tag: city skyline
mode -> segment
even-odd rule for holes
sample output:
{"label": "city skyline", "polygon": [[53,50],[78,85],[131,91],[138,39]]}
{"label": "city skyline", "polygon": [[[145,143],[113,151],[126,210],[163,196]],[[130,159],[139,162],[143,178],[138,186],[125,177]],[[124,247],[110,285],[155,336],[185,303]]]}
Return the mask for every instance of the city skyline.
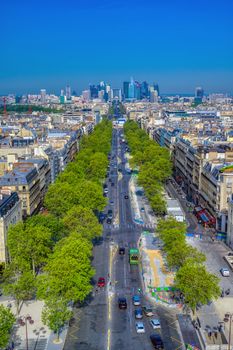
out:
{"label": "city skyline", "polygon": [[51,1],[47,3],[42,0],[39,7],[26,0],[20,3],[12,1],[10,5],[5,2],[2,6],[3,15],[2,22],[2,44],[4,54],[0,58],[1,67],[0,94],[11,93],[24,94],[45,88],[49,91],[58,93],[60,88],[68,83],[79,93],[91,83],[102,80],[109,81],[113,87],[121,87],[121,82],[133,75],[137,81],[158,81],[163,93],[193,93],[195,86],[203,86],[207,92],[216,92],[233,93],[233,48],[230,44],[233,31],[231,16],[233,5],[229,0],[224,0],[221,5],[215,0],[210,5],[197,0],[194,7],[182,0],[175,3],[169,0],[163,4],[148,0],[142,3],[138,0],[101,2],[90,0],[88,4],[71,1],[68,6],[62,1]]}

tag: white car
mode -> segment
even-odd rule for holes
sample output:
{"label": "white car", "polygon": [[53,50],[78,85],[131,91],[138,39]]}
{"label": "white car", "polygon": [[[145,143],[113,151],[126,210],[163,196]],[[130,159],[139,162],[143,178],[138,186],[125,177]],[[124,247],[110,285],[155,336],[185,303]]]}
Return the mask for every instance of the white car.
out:
{"label": "white car", "polygon": [[226,268],[221,268],[220,271],[222,275],[222,276],[227,277],[231,276],[230,275],[230,273],[228,269]]}
{"label": "white car", "polygon": [[150,321],[150,325],[151,325],[153,329],[157,329],[161,328],[160,323],[161,322],[157,319],[151,319]]}
{"label": "white car", "polygon": [[135,324],[137,334],[138,333],[145,333],[145,328],[143,322],[136,322]]}

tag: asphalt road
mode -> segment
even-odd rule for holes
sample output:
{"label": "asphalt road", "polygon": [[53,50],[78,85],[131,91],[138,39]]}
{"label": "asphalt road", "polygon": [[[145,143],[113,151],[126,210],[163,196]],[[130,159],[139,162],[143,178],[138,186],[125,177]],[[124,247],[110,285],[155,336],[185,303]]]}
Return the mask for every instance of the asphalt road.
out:
{"label": "asphalt road", "polygon": [[[153,331],[149,323],[149,319],[144,316],[143,320],[146,330],[146,334],[137,334],[135,328],[134,307],[132,301],[132,297],[141,287],[141,283],[138,266],[130,266],[128,260],[128,247],[135,247],[138,239],[143,228],[135,224],[132,219],[130,199],[123,198],[128,192],[128,185],[130,177],[125,171],[124,162],[124,144],[120,144],[120,139],[119,134],[123,132],[119,130],[113,130],[113,136],[112,155],[114,156],[110,170],[110,180],[115,182],[113,187],[107,179],[109,191],[108,196],[110,201],[114,202],[105,209],[113,208],[114,214],[114,219],[112,225],[104,224],[103,240],[101,244],[94,247],[94,254],[93,265],[96,270],[95,283],[100,276],[106,278],[107,284],[104,288],[94,288],[93,296],[83,305],[74,309],[74,317],[70,326],[64,349],[69,350],[77,349],[82,350],[138,350],[140,349],[151,350],[152,346],[150,342],[149,336]],[[181,349],[181,341],[178,330],[175,311],[158,305],[155,311],[159,316],[162,328],[161,331],[166,350],[170,350]],[[126,310],[120,310],[117,303],[119,295],[126,297],[128,306]],[[126,253],[123,257],[118,254],[118,247],[123,245],[126,249]],[[123,172],[118,172],[119,166]],[[116,160],[119,161],[116,168]]]}

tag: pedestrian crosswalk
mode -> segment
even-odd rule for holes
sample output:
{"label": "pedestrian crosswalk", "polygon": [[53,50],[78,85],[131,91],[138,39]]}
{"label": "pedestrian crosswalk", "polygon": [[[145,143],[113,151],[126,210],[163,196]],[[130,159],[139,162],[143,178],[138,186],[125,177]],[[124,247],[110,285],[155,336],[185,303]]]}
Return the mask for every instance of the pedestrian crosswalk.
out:
{"label": "pedestrian crosswalk", "polygon": [[122,228],[129,229],[141,228],[146,230],[147,229],[155,229],[156,225],[154,224],[146,224],[142,225],[135,223],[128,223],[114,224],[110,224],[104,223],[104,225],[103,225],[105,229],[113,230],[124,229]]}

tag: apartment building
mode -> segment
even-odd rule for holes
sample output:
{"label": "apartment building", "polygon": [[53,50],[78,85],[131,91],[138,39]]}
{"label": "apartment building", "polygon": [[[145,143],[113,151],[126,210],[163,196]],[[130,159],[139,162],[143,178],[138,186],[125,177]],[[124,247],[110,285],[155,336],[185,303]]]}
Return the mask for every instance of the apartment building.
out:
{"label": "apartment building", "polygon": [[6,190],[10,190],[17,193],[21,201],[22,214],[23,218],[31,215],[39,210],[41,203],[41,195],[40,188],[41,190],[40,178],[37,169],[32,163],[28,163],[17,163],[13,170],[10,170],[4,173],[4,175],[0,177],[0,185],[1,189]]}
{"label": "apartment building", "polygon": [[16,192],[12,192],[8,190],[9,191],[1,191],[0,194],[0,263],[6,263],[8,260],[8,255],[6,246],[7,240],[7,236],[10,225],[15,225],[18,221],[22,220],[22,213],[20,200],[18,195]]}

